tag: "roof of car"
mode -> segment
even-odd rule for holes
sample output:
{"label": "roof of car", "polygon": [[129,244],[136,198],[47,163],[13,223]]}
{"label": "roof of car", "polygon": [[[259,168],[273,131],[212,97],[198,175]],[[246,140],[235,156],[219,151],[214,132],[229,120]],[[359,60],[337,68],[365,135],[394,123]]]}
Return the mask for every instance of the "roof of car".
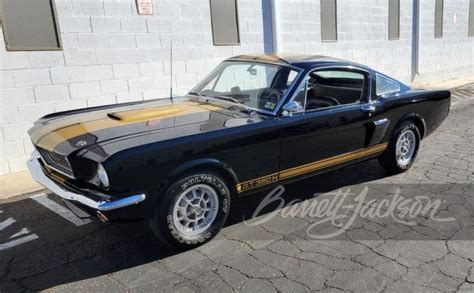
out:
{"label": "roof of car", "polygon": [[284,65],[291,65],[301,67],[313,67],[316,65],[322,65],[320,66],[336,63],[340,65],[351,65],[360,67],[366,69],[370,69],[363,65],[342,59],[331,57],[319,55],[315,55],[299,53],[279,53],[277,54],[259,54],[241,55],[232,57],[227,59],[233,61],[252,61],[268,63]]}

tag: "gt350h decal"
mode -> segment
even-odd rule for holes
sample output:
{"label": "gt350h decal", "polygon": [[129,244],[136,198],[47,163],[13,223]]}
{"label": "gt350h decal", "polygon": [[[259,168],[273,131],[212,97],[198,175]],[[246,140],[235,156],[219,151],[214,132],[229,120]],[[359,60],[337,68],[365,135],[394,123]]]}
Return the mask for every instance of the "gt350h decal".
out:
{"label": "gt350h decal", "polygon": [[383,143],[371,147],[344,154],[329,158],[292,168],[258,178],[250,180],[237,184],[236,187],[238,193],[266,185],[281,179],[286,179],[301,175],[322,169],[372,155],[384,151],[389,143]]}

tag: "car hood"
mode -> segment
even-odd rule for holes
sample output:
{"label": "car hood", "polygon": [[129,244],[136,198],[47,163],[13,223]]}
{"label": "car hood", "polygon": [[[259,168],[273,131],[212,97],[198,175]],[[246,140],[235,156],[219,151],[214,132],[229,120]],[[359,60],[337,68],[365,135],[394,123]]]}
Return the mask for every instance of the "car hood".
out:
{"label": "car hood", "polygon": [[201,102],[196,99],[181,98],[171,104],[163,105],[163,101],[146,102],[131,104],[78,110],[53,114],[40,119],[29,131],[33,144],[38,148],[68,156],[72,152],[84,149],[91,149],[100,144],[105,144],[110,141],[121,140],[135,136],[153,135],[154,142],[158,141],[211,131],[223,128],[234,127],[261,121],[264,117],[243,112],[241,108],[226,103],[212,104]]}

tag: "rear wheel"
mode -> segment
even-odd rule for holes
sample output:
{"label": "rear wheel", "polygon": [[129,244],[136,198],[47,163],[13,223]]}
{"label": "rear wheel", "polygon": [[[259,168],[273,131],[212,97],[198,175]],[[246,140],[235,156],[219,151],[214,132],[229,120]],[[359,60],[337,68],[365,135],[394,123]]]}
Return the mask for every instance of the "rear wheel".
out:
{"label": "rear wheel", "polygon": [[155,213],[149,220],[150,227],[158,238],[170,247],[179,248],[191,248],[202,244],[209,241],[217,235],[226,220],[230,206],[230,192],[223,179],[218,175],[208,172],[199,172],[188,176],[185,176],[175,181],[168,189],[155,209]]}
{"label": "rear wheel", "polygon": [[394,132],[390,140],[387,148],[379,158],[379,162],[382,167],[386,169],[388,173],[395,174],[404,172],[412,166],[416,158],[420,142],[420,133],[416,125],[410,121],[406,121],[401,124]]}

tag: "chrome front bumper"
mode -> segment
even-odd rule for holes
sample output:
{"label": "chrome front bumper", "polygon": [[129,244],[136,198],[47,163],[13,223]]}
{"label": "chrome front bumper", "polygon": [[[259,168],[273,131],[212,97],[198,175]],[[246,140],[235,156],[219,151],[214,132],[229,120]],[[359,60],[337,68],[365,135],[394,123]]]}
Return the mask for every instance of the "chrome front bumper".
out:
{"label": "chrome front bumper", "polygon": [[138,194],[110,201],[95,201],[81,194],[70,191],[58,185],[52,180],[44,174],[43,170],[39,161],[40,155],[36,150],[27,162],[28,168],[34,180],[35,180],[48,189],[62,198],[70,201],[74,201],[99,211],[108,211],[136,204],[146,199],[145,194]]}

